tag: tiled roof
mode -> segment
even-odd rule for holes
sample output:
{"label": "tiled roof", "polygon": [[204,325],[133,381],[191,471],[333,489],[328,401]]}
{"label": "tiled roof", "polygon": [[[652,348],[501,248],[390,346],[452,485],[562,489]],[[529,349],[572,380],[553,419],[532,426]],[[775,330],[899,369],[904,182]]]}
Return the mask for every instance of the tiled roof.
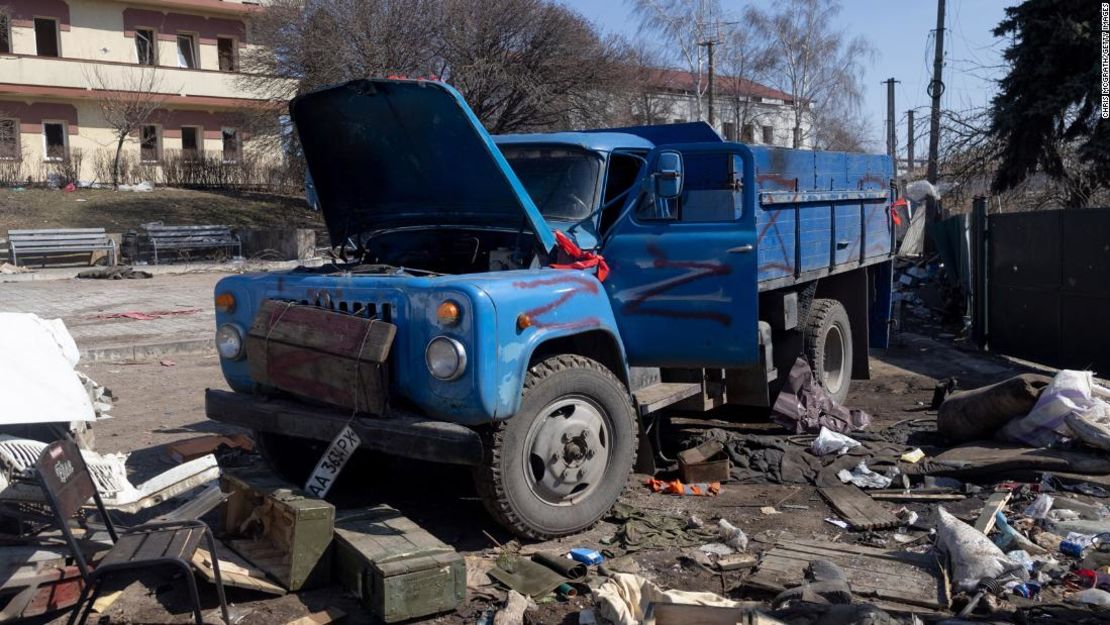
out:
{"label": "tiled roof", "polygon": [[[794,95],[745,79],[717,74],[715,78],[715,90],[718,96],[741,96],[758,97],[782,100],[787,103],[793,103]],[[665,90],[693,92],[697,85],[697,77],[689,71],[666,69],[656,69],[650,71],[647,76],[647,82],[656,89]],[[705,89],[706,77],[702,75],[702,88]]]}

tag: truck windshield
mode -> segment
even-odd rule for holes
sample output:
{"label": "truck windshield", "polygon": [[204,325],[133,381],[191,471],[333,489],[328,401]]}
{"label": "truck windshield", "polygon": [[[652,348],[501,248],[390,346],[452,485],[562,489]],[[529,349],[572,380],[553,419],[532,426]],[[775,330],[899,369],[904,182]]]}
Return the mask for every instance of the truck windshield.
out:
{"label": "truck windshield", "polygon": [[574,220],[586,218],[592,210],[600,171],[600,159],[591,153],[563,148],[529,147],[503,147],[502,152],[530,196],[545,217]]}

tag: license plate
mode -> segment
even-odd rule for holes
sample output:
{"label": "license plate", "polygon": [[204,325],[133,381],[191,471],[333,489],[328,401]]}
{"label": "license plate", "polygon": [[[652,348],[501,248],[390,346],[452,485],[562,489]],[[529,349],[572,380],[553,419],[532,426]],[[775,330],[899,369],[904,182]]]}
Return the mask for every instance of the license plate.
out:
{"label": "license plate", "polygon": [[305,485],[305,490],[316,498],[324,498],[329,491],[343,468],[360,444],[361,439],[349,426],[345,426],[327,448]]}

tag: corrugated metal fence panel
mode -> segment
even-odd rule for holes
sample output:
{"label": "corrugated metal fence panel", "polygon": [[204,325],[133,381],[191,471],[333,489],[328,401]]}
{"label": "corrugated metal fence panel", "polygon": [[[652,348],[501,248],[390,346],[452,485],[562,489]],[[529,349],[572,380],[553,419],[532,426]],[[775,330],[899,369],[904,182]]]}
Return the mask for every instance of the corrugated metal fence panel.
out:
{"label": "corrugated metal fence panel", "polygon": [[1110,373],[1110,334],[1102,330],[1106,310],[1110,310],[1110,209],[1084,209],[990,215],[989,220],[988,289],[988,341],[992,350],[1056,367],[1090,369],[1103,374]]}

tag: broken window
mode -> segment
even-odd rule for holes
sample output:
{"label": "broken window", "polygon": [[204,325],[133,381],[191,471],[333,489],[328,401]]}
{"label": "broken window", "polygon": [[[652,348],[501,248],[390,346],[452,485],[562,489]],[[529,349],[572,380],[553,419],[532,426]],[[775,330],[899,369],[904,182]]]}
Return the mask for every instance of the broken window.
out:
{"label": "broken window", "polygon": [[58,27],[57,21],[49,18],[34,18],[34,24],[36,43],[37,55],[47,57],[59,57]]}
{"label": "broken window", "polygon": [[20,128],[18,120],[14,119],[0,119],[0,160],[19,160],[20,156]]}
{"label": "broken window", "polygon": [[181,128],[181,139],[183,156],[187,158],[195,158],[199,155],[200,137],[200,129],[197,127],[191,127],[187,126]]}
{"label": "broken window", "polygon": [[765,144],[774,144],[774,130],[773,126],[766,125],[762,127],[762,142]]}
{"label": "broken window", "polygon": [[179,67],[183,68],[194,69],[198,68],[196,49],[196,40],[194,36],[190,34],[177,34],[177,44]]}
{"label": "broken window", "polygon": [[158,162],[160,159],[160,139],[158,126],[154,125],[143,125],[140,131],[140,156],[142,162],[147,163]]}
{"label": "broken window", "polygon": [[7,15],[0,13],[0,54],[11,54],[11,40],[10,21]]}
{"label": "broken window", "polygon": [[152,66],[156,64],[156,42],[154,30],[148,29],[136,29],[135,34],[135,43],[137,58],[137,62],[141,65],[145,65]]}
{"label": "broken window", "polygon": [[235,40],[231,38],[219,37],[217,42],[219,69],[221,71],[232,72],[237,71],[237,64]]}
{"label": "broken window", "polygon": [[233,128],[224,128],[222,131],[222,141],[223,161],[226,163],[236,163],[239,159],[239,151],[240,147],[239,140],[239,136],[237,130]]}
{"label": "broken window", "polygon": [[45,160],[57,161],[65,159],[67,151],[66,123],[62,122],[42,122],[45,148]]}

